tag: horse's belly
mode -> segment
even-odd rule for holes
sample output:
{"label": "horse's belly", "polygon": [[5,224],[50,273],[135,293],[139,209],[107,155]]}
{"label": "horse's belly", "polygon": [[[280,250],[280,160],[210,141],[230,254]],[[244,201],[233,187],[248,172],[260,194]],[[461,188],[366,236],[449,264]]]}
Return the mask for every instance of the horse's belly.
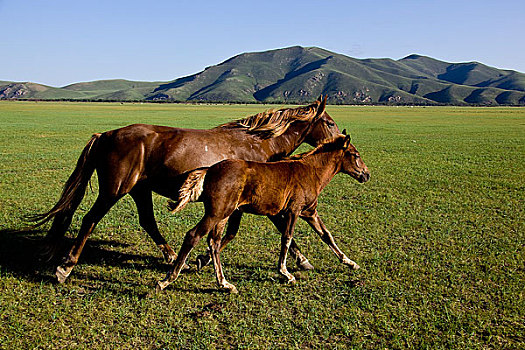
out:
{"label": "horse's belly", "polygon": [[247,203],[241,207],[244,212],[259,215],[276,215],[283,210],[285,202],[283,198],[267,196],[258,197],[254,196],[254,197],[248,199]]}

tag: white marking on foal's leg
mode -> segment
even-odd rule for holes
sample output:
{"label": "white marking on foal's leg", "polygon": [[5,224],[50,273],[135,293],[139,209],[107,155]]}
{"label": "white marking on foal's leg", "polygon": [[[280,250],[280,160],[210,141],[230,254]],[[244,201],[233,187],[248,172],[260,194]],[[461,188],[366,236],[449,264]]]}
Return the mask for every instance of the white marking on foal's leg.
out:
{"label": "white marking on foal's leg", "polygon": [[361,267],[359,265],[347,257],[345,255],[342,260],[342,263],[348,266],[353,270],[357,270]]}
{"label": "white marking on foal's leg", "polygon": [[288,271],[285,264],[284,265],[280,267],[279,272],[284,276],[287,278],[287,283],[295,283],[296,281],[295,277]]}
{"label": "white marking on foal's leg", "polygon": [[292,284],[296,282],[296,278],[291,274],[287,271],[286,270],[286,274],[283,273],[288,280],[287,279],[287,283]]}

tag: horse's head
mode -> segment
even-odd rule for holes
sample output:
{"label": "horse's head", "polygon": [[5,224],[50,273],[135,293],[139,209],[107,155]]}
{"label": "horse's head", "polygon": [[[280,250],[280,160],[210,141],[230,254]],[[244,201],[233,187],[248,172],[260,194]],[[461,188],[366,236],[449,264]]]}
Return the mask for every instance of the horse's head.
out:
{"label": "horse's head", "polygon": [[314,103],[314,105],[317,105],[317,111],[315,116],[312,120],[311,128],[305,139],[305,142],[315,147],[321,142],[335,137],[341,133],[337,125],[330,115],[325,111],[326,105],[326,95],[323,100],[321,95]]}
{"label": "horse's head", "polygon": [[367,167],[361,158],[359,153],[355,147],[350,141],[350,135],[346,135],[346,129],[342,131],[345,136],[341,138],[342,148],[344,151],[344,156],[341,169],[342,172],[351,176],[361,183],[367,182],[370,178],[370,173]]}

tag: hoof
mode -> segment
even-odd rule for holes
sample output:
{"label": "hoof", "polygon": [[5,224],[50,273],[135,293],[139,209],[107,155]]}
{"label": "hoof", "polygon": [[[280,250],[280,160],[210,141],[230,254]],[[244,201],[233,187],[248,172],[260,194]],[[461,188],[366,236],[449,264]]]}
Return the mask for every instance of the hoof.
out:
{"label": "hoof", "polygon": [[71,272],[66,272],[66,270],[60,266],[58,266],[56,272],[56,276],[59,283],[64,283],[67,278]]}
{"label": "hoof", "polygon": [[296,278],[292,276],[292,278],[288,279],[287,283],[289,284],[293,284],[292,285],[296,283]]}
{"label": "hoof", "polygon": [[230,293],[231,294],[238,294],[238,290],[237,289],[234,285],[227,282],[221,288],[226,292]]}
{"label": "hoof", "polygon": [[357,270],[361,267],[358,264],[351,260],[347,258],[343,259],[342,263],[350,267],[351,270]]}
{"label": "hoof", "polygon": [[177,255],[168,244],[160,244],[158,246],[161,251],[166,262],[171,265],[174,263],[177,257]]}
{"label": "hoof", "polygon": [[307,260],[306,260],[302,262],[298,262],[297,265],[299,269],[307,271],[310,270],[314,270],[314,266]]}
{"label": "hoof", "polygon": [[204,267],[208,265],[211,261],[211,260],[210,256],[206,255],[198,255],[196,259],[196,267],[198,271],[202,269]]}
{"label": "hoof", "polygon": [[169,284],[169,282],[165,281],[158,281],[156,287],[156,293],[159,293],[166,288]]}
{"label": "hoof", "polygon": [[166,263],[170,265],[173,265],[177,257],[177,255],[167,255],[169,256],[165,256]]}

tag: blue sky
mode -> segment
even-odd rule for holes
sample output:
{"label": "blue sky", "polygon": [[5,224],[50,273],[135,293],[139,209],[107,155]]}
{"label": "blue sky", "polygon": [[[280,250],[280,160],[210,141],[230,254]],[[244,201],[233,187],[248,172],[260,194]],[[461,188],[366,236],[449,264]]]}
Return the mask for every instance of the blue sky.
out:
{"label": "blue sky", "polygon": [[297,45],[316,46],[357,58],[384,57],[398,59],[413,53],[425,55],[450,62],[478,61],[491,66],[525,72],[525,6],[522,0],[478,1],[450,0],[432,1],[329,1],[273,1],[198,1],[135,1],[131,0],[75,1],[50,0],[44,1],[0,1],[0,22],[2,30],[0,41],[0,80],[37,82],[53,86],[62,86],[76,82],[118,78],[149,81],[166,81],[198,72],[239,53],[260,51]]}

